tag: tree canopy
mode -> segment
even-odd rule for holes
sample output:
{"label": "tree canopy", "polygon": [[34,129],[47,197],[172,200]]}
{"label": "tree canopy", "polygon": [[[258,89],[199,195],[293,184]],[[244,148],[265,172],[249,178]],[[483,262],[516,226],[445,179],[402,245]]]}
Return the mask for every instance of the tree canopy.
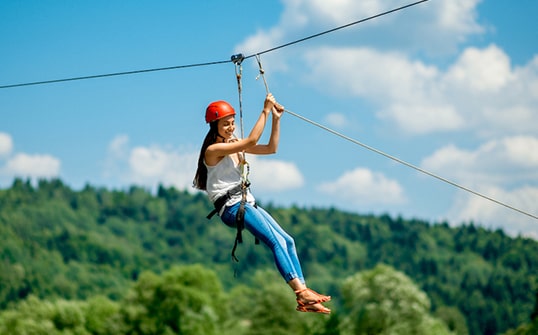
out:
{"label": "tree canopy", "polygon": [[26,330],[15,334],[201,334],[262,334],[272,328],[272,334],[347,334],[376,329],[397,334],[408,328],[419,334],[422,329],[436,329],[437,334],[526,334],[536,330],[538,281],[538,242],[529,238],[508,236],[501,230],[489,230],[472,223],[451,227],[446,223],[432,223],[400,217],[365,215],[340,211],[333,208],[281,208],[261,203],[294,237],[309,286],[332,295],[333,314],[329,317],[294,312],[293,295],[277,274],[268,248],[254,245],[254,239],[247,233],[238,250],[239,263],[233,265],[229,257],[235,233],[217,219],[205,220],[211,205],[204,194],[162,187],[154,193],[136,186],[121,191],[87,186],[77,192],[58,180],[40,180],[37,185],[17,178],[9,189],[0,190],[0,333],[12,334],[5,329]]}

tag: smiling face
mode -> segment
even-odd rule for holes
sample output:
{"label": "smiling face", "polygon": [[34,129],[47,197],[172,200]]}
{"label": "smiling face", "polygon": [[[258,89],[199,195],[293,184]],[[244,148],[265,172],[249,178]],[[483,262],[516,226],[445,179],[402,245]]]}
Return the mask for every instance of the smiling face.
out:
{"label": "smiling face", "polygon": [[226,142],[234,138],[235,124],[235,118],[233,115],[229,115],[231,116],[228,116],[218,120],[218,134],[223,140],[223,142]]}

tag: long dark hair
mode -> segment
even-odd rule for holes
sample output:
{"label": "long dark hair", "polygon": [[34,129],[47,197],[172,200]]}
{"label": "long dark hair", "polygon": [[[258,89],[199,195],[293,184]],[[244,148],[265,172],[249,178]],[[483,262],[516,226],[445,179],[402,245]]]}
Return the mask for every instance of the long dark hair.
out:
{"label": "long dark hair", "polygon": [[210,122],[210,128],[203,142],[200,152],[198,160],[198,166],[193,182],[193,186],[198,189],[202,190],[206,190],[207,184],[207,168],[204,163],[205,152],[208,147],[212,144],[216,143],[218,134],[218,120],[216,121]]}

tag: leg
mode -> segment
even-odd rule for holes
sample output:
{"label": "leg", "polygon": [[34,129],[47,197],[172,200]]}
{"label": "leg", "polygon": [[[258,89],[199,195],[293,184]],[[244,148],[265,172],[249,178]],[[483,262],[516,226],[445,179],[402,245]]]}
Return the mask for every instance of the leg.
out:
{"label": "leg", "polygon": [[[276,265],[281,275],[296,294],[298,306],[296,310],[304,312],[315,312],[328,314],[331,311],[320,303],[329,301],[332,297],[321,295],[307,288],[305,282],[298,257],[296,252],[295,243],[292,237],[284,231],[272,217],[264,210],[260,207],[256,208],[249,204],[245,204],[245,228],[270,248],[274,255]],[[235,222],[235,216],[239,207],[239,203],[226,209],[221,219],[228,225],[232,227]]]}
{"label": "leg", "polygon": [[258,210],[260,213],[271,226],[275,233],[279,235],[284,241],[288,256],[292,263],[295,270],[297,274],[297,277],[304,285],[305,281],[300,262],[297,253],[294,239],[279,225],[269,213],[262,208],[258,206]]}
{"label": "leg", "polygon": [[[274,220],[270,220],[255,207],[247,203],[245,206],[245,214],[244,218],[245,224],[245,228],[270,248],[273,253],[276,265],[281,275],[287,282],[295,278],[299,278],[303,281],[302,276],[302,272],[298,264],[289,253],[289,245],[291,239],[292,249],[295,250],[293,239],[287,235],[283,236],[274,226],[278,226]],[[223,214],[222,219],[227,225],[232,226],[235,224],[235,217],[240,204],[236,204],[227,208]]]}
{"label": "leg", "polygon": [[330,296],[322,295],[312,290],[307,288],[295,247],[295,243],[292,237],[275,221],[273,217],[266,212],[262,207],[257,207],[258,211],[265,219],[267,223],[271,225],[272,230],[282,238],[285,242],[287,253],[298,275],[298,277],[292,279],[287,282],[288,284],[295,292],[298,305],[297,309],[298,311],[307,312],[330,313],[330,310],[320,303],[331,300]]}

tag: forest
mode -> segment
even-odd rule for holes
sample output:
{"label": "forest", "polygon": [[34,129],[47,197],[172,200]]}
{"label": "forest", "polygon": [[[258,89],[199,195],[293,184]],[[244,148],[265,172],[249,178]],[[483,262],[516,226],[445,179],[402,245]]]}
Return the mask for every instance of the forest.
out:
{"label": "forest", "polygon": [[451,226],[445,222],[427,222],[417,219],[345,212],[332,208],[281,208],[268,203],[261,203],[294,238],[309,286],[334,298],[327,304],[332,310],[331,315],[295,312],[295,296],[278,274],[268,247],[254,244],[254,238],[246,232],[237,252],[239,263],[232,262],[230,255],[236,232],[221,223],[219,218],[205,219],[213,206],[202,193],[159,186],[155,192],[136,186],[123,190],[113,190],[86,185],[83,189],[74,190],[57,179],[36,181],[15,179],[10,187],[0,191],[0,334],[92,335],[201,334],[267,335],[292,334],[296,335],[401,334],[509,335],[538,334],[538,241],[529,238],[508,236],[501,229],[491,230],[472,222]]}

